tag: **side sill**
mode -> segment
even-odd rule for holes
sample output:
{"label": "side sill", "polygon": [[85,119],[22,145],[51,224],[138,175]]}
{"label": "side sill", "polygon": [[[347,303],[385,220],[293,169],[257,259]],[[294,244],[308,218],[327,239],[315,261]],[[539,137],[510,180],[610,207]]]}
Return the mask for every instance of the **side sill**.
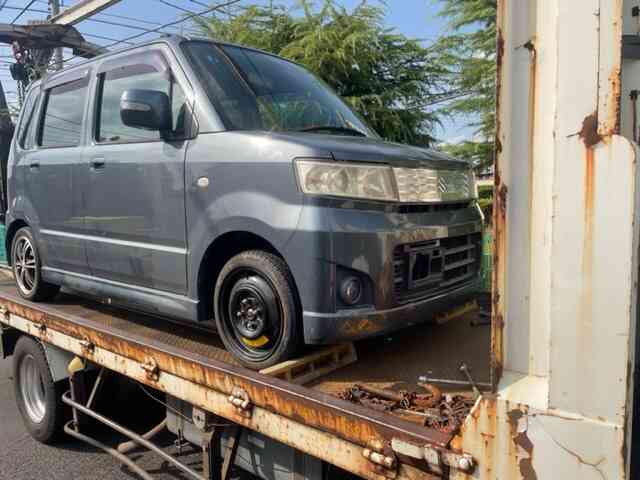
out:
{"label": "side sill", "polygon": [[49,267],[42,267],[43,278],[48,282],[60,285],[98,297],[105,297],[118,303],[122,302],[126,306],[153,314],[196,322],[198,321],[198,301],[178,294],[133,285],[66,271]]}

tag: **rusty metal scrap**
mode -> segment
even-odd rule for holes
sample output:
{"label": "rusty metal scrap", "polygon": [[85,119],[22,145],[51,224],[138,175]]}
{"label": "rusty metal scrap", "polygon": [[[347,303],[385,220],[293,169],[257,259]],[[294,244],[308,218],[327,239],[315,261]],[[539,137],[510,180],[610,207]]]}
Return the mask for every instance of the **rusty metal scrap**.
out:
{"label": "rusty metal scrap", "polygon": [[396,392],[369,386],[355,384],[339,394],[340,398],[375,410],[387,412],[417,421],[430,428],[449,434],[456,432],[469,414],[474,404],[474,399],[460,395],[443,395],[438,388],[429,384],[420,385],[428,391],[428,393],[422,393],[402,391]]}

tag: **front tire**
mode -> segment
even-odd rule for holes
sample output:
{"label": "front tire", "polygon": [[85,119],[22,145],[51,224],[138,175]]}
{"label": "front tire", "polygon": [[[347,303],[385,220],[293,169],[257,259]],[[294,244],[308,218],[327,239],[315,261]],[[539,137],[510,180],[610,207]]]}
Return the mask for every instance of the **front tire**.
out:
{"label": "front tire", "polygon": [[61,399],[65,385],[64,381],[54,383],[51,374],[42,346],[35,340],[24,335],[18,341],[15,348],[13,358],[13,373],[15,396],[17,405],[28,433],[36,440],[45,444],[51,444],[60,438],[66,418],[64,405]]}
{"label": "front tire", "polygon": [[300,314],[292,276],[285,262],[277,256],[264,251],[252,250],[234,256],[223,268],[216,283],[214,298],[216,327],[225,346],[243,366],[256,370],[263,369],[291,358],[297,351],[300,341]]}
{"label": "front tire", "polygon": [[11,254],[12,268],[18,292],[25,299],[38,302],[52,299],[58,292],[61,287],[46,282],[42,279],[41,268],[41,260],[32,231],[29,227],[23,227],[16,232],[12,242]]}

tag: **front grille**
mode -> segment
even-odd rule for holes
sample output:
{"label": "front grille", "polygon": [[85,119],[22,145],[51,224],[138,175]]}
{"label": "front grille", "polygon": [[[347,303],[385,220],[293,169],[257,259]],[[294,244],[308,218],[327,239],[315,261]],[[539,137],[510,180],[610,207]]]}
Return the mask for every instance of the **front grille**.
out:
{"label": "front grille", "polygon": [[469,170],[436,170],[425,168],[403,168],[395,167],[393,170],[400,199],[404,202],[430,202],[437,201],[441,202],[467,200],[475,197],[475,180],[473,172]]}
{"label": "front grille", "polygon": [[422,299],[442,293],[464,284],[477,275],[480,263],[480,241],[482,236],[478,233],[467,235],[396,246],[394,253],[394,290],[397,303],[405,303]]}

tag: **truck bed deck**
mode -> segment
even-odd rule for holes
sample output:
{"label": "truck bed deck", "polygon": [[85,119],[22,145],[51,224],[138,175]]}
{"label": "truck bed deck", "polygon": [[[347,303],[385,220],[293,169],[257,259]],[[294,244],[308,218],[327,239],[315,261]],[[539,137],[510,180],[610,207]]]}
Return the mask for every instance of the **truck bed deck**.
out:
{"label": "truck bed deck", "polygon": [[[423,325],[380,338],[356,343],[358,362],[330,373],[308,386],[296,385],[241,368],[224,348],[216,334],[208,330],[169,322],[159,318],[127,310],[89,298],[63,291],[53,303],[32,303],[19,298],[9,273],[0,272],[0,323],[23,331],[78,355],[255,430],[365,477],[378,478],[379,470],[350,447],[366,448],[374,440],[389,444],[395,439],[432,448],[437,452],[448,448],[453,436],[389,414],[339,399],[337,395],[356,384],[398,390],[416,390],[418,376],[460,379],[459,366],[463,361],[470,365],[476,382],[490,382],[490,328],[486,326],[473,327],[469,324],[473,314],[468,314],[441,325]],[[424,478],[441,473],[432,465],[408,465],[400,461],[397,478]],[[252,413],[242,412],[226,401],[230,395],[246,395],[253,408]],[[292,441],[289,431],[296,428],[300,441]],[[427,477],[416,476],[419,471]]]}

